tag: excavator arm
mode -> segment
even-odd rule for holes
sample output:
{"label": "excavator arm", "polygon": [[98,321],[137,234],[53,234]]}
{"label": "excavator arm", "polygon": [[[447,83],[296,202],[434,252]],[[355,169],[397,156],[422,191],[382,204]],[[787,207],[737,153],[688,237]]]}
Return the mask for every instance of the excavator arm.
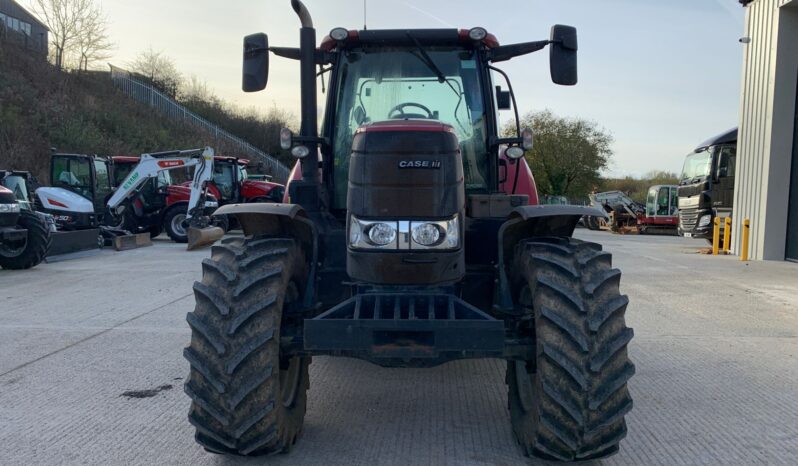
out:
{"label": "excavator arm", "polygon": [[159,172],[181,168],[195,167],[186,217],[188,224],[189,250],[214,242],[222,236],[224,232],[220,228],[208,226],[208,218],[200,216],[205,206],[205,196],[207,183],[212,179],[214,170],[214,150],[209,147],[201,149],[142,154],[139,162],[136,166],[128,175],[108,201],[106,206],[113,212],[120,213],[120,206],[131,194],[135,192],[149,179],[157,177]]}
{"label": "excavator arm", "polygon": [[214,151],[210,146],[204,149],[199,149],[163,152],[150,154],[142,154],[139,162],[136,166],[128,175],[108,201],[107,206],[111,211],[116,211],[125,199],[131,194],[135,192],[149,179],[157,177],[160,172],[180,168],[196,167],[193,175],[187,218],[191,218],[194,212],[204,207],[202,203],[207,182],[213,178]]}

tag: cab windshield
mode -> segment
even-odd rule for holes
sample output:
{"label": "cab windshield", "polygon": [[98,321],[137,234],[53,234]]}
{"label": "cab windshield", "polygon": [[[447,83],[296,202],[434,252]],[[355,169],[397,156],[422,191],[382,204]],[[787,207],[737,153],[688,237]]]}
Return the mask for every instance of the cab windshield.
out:
{"label": "cab windshield", "polygon": [[711,169],[711,162],[712,156],[710,150],[704,149],[702,151],[690,154],[686,157],[680,181],[681,185],[695,183],[701,181],[709,176]]}
{"label": "cab windshield", "polygon": [[[432,47],[425,49],[434,67],[428,64],[417,48],[404,48],[356,49],[341,57],[339,97],[336,108],[333,149],[335,190],[333,203],[335,208],[345,208],[349,160],[353,135],[357,128],[368,123],[393,119],[427,119],[440,121],[453,126],[459,140],[464,166],[466,189],[470,192],[485,192],[488,188],[488,153],[486,140],[485,111],[482,98],[482,87],[475,53],[464,49]],[[444,79],[438,79],[438,69]]]}

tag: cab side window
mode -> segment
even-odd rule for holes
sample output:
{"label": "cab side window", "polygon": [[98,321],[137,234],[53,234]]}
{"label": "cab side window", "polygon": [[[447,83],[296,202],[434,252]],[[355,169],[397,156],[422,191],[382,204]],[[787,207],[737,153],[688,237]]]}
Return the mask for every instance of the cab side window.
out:
{"label": "cab side window", "polygon": [[731,146],[721,148],[718,160],[717,178],[733,177],[735,176],[736,160],[736,147]]}

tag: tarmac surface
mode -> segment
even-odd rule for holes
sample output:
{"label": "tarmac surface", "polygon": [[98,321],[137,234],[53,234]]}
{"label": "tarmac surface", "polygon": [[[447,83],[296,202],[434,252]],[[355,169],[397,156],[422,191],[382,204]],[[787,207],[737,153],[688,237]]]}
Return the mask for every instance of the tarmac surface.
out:
{"label": "tarmac surface", "polygon": [[[495,465],[540,464],[524,457],[511,434],[504,381],[504,362],[497,360],[460,361],[429,369],[384,369],[357,360],[316,357],[311,366],[311,385],[304,434],[291,454],[255,459],[227,458],[204,452],[193,440],[193,429],[186,420],[190,400],[181,389],[189,368],[181,353],[191,336],[184,315],[193,308],[192,282],[200,277],[200,262],[209,251],[186,252],[183,247],[158,238],[153,247],[124,252],[103,251],[90,257],[43,265],[27,271],[0,271],[0,464],[56,464],[218,464],[333,465],[420,464]],[[638,369],[629,386],[636,406],[627,417],[629,431],[619,454],[601,463],[608,465],[701,464],[798,464],[798,264],[782,262],[739,262],[735,257],[712,257],[696,254],[703,242],[674,237],[624,236],[579,230],[576,236],[603,243],[625,275],[620,287],[631,299],[626,316],[636,335],[629,352]]]}

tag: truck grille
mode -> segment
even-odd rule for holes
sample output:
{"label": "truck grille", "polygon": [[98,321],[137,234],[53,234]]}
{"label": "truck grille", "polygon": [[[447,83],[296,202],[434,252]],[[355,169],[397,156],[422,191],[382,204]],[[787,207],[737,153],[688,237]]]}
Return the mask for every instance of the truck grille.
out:
{"label": "truck grille", "polygon": [[698,221],[699,213],[697,208],[684,208],[679,210],[679,219],[680,227],[685,231],[692,231],[696,225],[697,221]]}

